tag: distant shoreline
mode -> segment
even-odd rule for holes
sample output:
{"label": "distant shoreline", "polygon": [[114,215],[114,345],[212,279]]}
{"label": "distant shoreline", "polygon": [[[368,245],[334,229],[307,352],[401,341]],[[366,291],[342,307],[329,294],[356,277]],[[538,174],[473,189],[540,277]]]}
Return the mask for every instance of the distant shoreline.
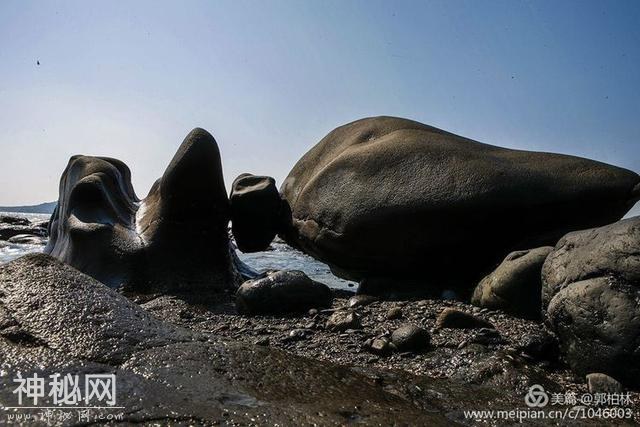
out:
{"label": "distant shoreline", "polygon": [[52,202],[47,202],[35,205],[19,206],[0,206],[0,212],[30,213],[52,214],[57,204],[57,200]]}

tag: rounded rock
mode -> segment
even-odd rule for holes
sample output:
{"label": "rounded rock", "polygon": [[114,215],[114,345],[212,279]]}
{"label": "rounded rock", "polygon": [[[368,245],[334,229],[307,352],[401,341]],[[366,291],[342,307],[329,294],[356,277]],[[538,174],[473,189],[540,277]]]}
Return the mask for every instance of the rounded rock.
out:
{"label": "rounded rock", "polygon": [[427,348],[430,343],[430,335],[425,329],[411,324],[407,324],[400,327],[394,331],[391,336],[391,343],[401,352],[419,352]]}

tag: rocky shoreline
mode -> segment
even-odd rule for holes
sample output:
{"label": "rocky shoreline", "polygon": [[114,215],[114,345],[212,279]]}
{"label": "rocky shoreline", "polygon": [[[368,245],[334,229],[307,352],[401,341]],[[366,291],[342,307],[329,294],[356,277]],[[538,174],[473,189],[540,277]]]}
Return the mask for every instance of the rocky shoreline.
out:
{"label": "rocky shoreline", "polygon": [[[600,424],[603,416],[584,416],[586,410],[621,409],[625,415],[605,420],[623,424],[640,423],[640,217],[619,220],[640,197],[640,175],[586,159],[542,153],[515,152],[482,144],[412,121],[381,116],[339,127],[300,160],[278,193],[273,178],[244,174],[234,181],[230,196],[226,195],[219,149],[213,136],[199,127],[188,134],[165,171],[142,200],[135,193],[126,164],[108,157],[73,156],[61,178],[59,203],[46,226],[15,218],[3,218],[0,240],[46,245],[42,254],[29,254],[0,267],[0,402],[12,402],[11,375],[104,372],[119,375],[124,423],[339,425],[354,423],[389,425],[510,424],[513,418],[497,421],[464,413],[473,410],[560,410],[583,411],[578,424]],[[248,253],[266,250],[277,235],[290,245],[328,264],[336,275],[359,280],[357,293],[332,289],[297,270],[254,271],[239,260],[234,244]],[[425,185],[405,179],[404,170],[388,164],[390,154],[410,163]],[[538,188],[540,200],[523,195],[523,188]],[[624,405],[608,400],[625,393]],[[497,158],[504,171],[496,174],[492,168]],[[383,186],[357,176],[376,176]],[[396,197],[394,181],[407,193]],[[317,154],[328,167],[315,168]],[[441,157],[452,163],[442,170]],[[505,200],[511,210],[498,209]],[[346,168],[329,168],[342,161]],[[452,180],[436,181],[451,173]]]}
{"label": "rocky shoreline", "polygon": [[[406,372],[425,377],[450,380],[461,385],[489,387],[498,390],[508,390],[513,393],[515,402],[524,397],[531,384],[541,384],[551,393],[590,393],[585,378],[577,376],[559,359],[557,338],[536,322],[517,318],[498,310],[490,311],[456,301],[434,300],[392,301],[375,300],[365,305],[349,306],[362,298],[344,291],[334,291],[335,297],[331,308],[323,310],[313,309],[306,313],[277,316],[246,316],[238,314],[235,308],[235,296],[230,294],[207,301],[192,302],[176,296],[142,296],[134,298],[144,309],[165,320],[184,327],[255,345],[275,348],[315,360],[322,360],[344,365]],[[366,341],[380,337],[390,337],[393,331],[407,324],[420,327],[430,332],[430,345],[423,351],[390,352],[381,354],[370,348]],[[462,311],[490,324],[492,327],[470,328],[435,328],[443,311],[452,309]],[[328,319],[337,311],[352,312],[357,315],[361,328],[333,331],[326,327]],[[633,391],[633,408],[637,415],[635,420],[640,422],[640,394]]]}

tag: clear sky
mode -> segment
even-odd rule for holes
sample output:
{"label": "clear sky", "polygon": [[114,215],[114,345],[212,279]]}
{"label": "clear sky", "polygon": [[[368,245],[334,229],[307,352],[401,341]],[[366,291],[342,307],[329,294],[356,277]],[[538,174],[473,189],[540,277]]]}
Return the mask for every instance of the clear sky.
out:
{"label": "clear sky", "polygon": [[159,177],[190,128],[202,126],[215,136],[221,149],[227,186],[241,172],[272,175],[280,184],[299,157],[334,127],[370,115],[393,115],[411,118],[481,141],[503,146],[581,155],[640,171],[640,1],[348,1],[117,1],[39,2],[4,0],[0,2],[0,206],[56,200],[59,176],[72,154],[110,155],[129,164],[138,196],[144,196],[155,179]]}

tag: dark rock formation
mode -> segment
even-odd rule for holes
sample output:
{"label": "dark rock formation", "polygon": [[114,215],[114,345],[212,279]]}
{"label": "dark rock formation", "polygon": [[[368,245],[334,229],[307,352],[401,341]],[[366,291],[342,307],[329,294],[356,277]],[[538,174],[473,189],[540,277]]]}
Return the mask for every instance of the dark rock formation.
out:
{"label": "dark rock formation", "polygon": [[[383,376],[379,383],[373,380],[374,374],[358,373],[348,368],[289,355],[284,352],[225,341],[210,335],[185,330],[159,320],[119,294],[71,267],[47,255],[40,254],[26,256],[0,267],[0,357],[3,373],[0,377],[0,401],[7,406],[19,406],[14,378],[29,378],[36,374],[47,381],[54,374],[78,376],[82,387],[86,374],[115,374],[116,409],[95,409],[90,416],[122,415],[121,424],[154,424],[243,425],[256,424],[305,425],[341,425],[352,419],[362,419],[377,425],[401,424],[446,425],[451,423],[444,414],[453,411],[450,404],[439,401],[435,407],[433,396],[416,403],[416,397],[395,390],[428,386],[407,375]],[[496,397],[488,389],[482,398],[469,399],[462,388],[433,382],[429,387],[459,403],[460,399],[471,408]],[[38,400],[39,406],[54,406],[51,397],[47,394]],[[36,415],[43,409],[22,409],[22,413]]]}
{"label": "dark rock formation", "polygon": [[41,227],[40,223],[33,223],[29,220],[30,219],[7,215],[0,215],[0,240],[12,241],[12,243],[20,243],[19,240],[24,236],[28,235],[43,239],[47,236],[47,231],[46,227]]}
{"label": "dark rock formation", "polygon": [[140,202],[133,191],[128,167],[119,160],[104,157],[72,156],[61,178],[58,205],[49,223],[50,239],[45,251],[110,286],[139,291],[171,291],[216,290],[236,287],[240,279],[232,263],[227,232],[229,217],[229,204],[224,186],[219,150],[213,137],[203,129],[194,129],[185,139],[163,175],[153,186],[145,199]]}
{"label": "dark rock formation", "polygon": [[330,289],[324,284],[311,280],[304,272],[292,270],[294,271],[282,271],[270,272],[263,277],[247,281],[241,285],[236,294],[236,306],[238,311],[243,314],[268,314],[298,312],[304,312],[312,308],[331,306],[332,297]]}
{"label": "dark rock formation", "polygon": [[541,311],[541,272],[544,261],[553,248],[548,246],[534,249],[514,252],[508,255],[498,268],[482,280],[475,289],[471,301],[473,305],[494,310],[499,309],[517,316],[532,319],[539,319]]}
{"label": "dark rock formation", "polygon": [[27,226],[31,225],[31,222],[26,218],[16,217],[8,215],[0,215],[0,224],[18,225],[23,226]]}
{"label": "dark rock formation", "polygon": [[233,181],[230,197],[232,225],[234,238],[239,249],[244,252],[253,252],[262,251],[268,248],[271,242],[282,227],[282,201],[273,178],[265,176],[257,176],[249,174],[242,174]]}
{"label": "dark rock formation", "polygon": [[336,275],[353,280],[376,277],[387,279],[390,286],[399,287],[403,281],[419,280],[423,288],[466,286],[477,282],[511,251],[552,244],[568,231],[606,224],[621,218],[640,197],[640,177],[634,172],[590,160],[563,155],[512,150],[484,144],[409,120],[389,117],[377,117],[360,120],[335,129],[299,160],[282,185],[281,192],[292,213],[291,225],[281,234],[288,243],[329,264]]}
{"label": "dark rock formation", "polygon": [[552,253],[548,256],[543,268],[543,305],[546,309],[545,321],[558,337],[563,354],[572,369],[580,375],[598,372],[610,375],[631,386],[640,386],[640,217],[634,217],[607,226],[568,234],[560,240]]}

